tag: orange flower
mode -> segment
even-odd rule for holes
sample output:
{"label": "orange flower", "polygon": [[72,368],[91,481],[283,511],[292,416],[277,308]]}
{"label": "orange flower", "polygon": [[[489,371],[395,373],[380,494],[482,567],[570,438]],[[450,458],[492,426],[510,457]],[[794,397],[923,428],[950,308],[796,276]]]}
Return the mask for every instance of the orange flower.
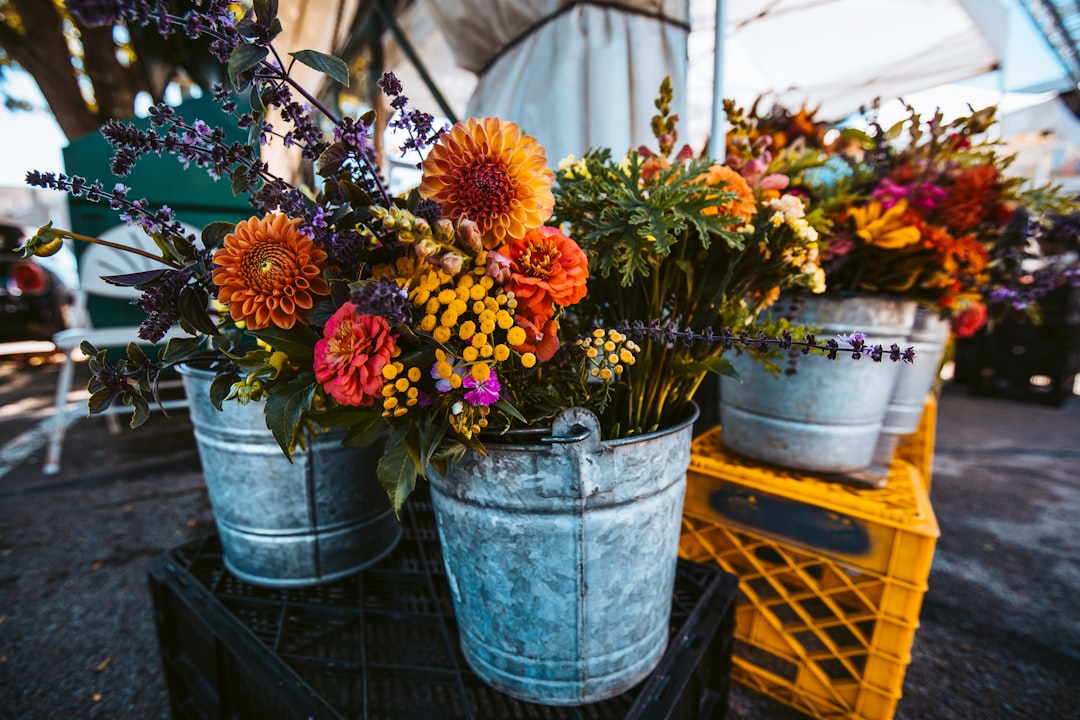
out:
{"label": "orange flower", "polygon": [[552,318],[540,323],[535,323],[531,318],[518,314],[515,318],[515,324],[525,330],[525,341],[513,348],[521,353],[533,352],[540,362],[547,362],[552,358],[561,345],[558,335],[559,327],[558,321]]}
{"label": "orange flower", "polygon": [[296,322],[307,323],[305,312],[313,307],[316,296],[329,295],[329,289],[321,273],[328,255],[296,230],[301,221],[278,213],[272,213],[263,218],[252,217],[237,224],[235,230],[224,237],[224,247],[216,251],[213,258],[218,267],[213,270],[212,279],[219,287],[218,300],[229,308],[230,316],[237,321],[243,321],[249,329],[265,328],[272,324],[283,329],[292,328]]}
{"label": "orange flower", "polygon": [[528,232],[524,237],[500,249],[499,253],[510,260],[511,276],[505,288],[515,294],[519,312],[528,314],[537,325],[541,325],[554,314],[554,305],[569,306],[581,300],[587,293],[588,265],[586,257],[578,245],[555,228],[545,226]]}
{"label": "orange flower", "polygon": [[752,221],[757,211],[757,207],[753,192],[743,177],[736,171],[724,165],[718,164],[711,166],[705,177],[705,184],[711,187],[722,186],[722,190],[735,193],[736,197],[725,204],[703,210],[702,215],[716,215],[722,211],[724,215],[741,219],[744,223]]}
{"label": "orange flower", "polygon": [[999,195],[997,170],[993,165],[983,164],[961,169],[952,184],[948,189],[948,194],[940,209],[942,218],[951,231],[957,234],[969,232],[983,222],[996,217],[996,199]]}
{"label": "orange flower", "polygon": [[487,250],[524,237],[527,231],[541,226],[552,214],[554,207],[552,188],[554,174],[547,166],[546,152],[533,137],[523,134],[518,125],[497,118],[471,119],[456,124],[439,138],[422,164],[423,177],[418,189],[422,197],[441,202],[443,215],[455,221],[465,218],[478,223]]}

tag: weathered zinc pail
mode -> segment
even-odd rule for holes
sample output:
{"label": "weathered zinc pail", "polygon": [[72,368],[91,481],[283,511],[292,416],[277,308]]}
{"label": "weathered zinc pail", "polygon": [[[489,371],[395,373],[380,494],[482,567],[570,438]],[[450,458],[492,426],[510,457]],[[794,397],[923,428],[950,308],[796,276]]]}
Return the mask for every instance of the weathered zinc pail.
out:
{"label": "weathered zinc pail", "polygon": [[592,413],[577,407],[564,411],[553,424],[550,436],[532,444],[486,444],[487,456],[472,451],[452,465],[446,476],[431,472],[430,489],[465,658],[476,674],[494,688],[518,698],[548,705],[578,705],[599,701],[628,690],[649,674],[662,658],[667,642],[692,429],[697,407],[691,417],[669,429],[628,439],[601,441],[598,421]]}
{"label": "weathered zinc pail", "polygon": [[[753,459],[783,467],[825,473],[844,474],[858,472],[870,466],[901,365],[886,359],[879,363],[864,357],[856,361],[845,356],[832,360],[816,355],[801,357],[795,375],[776,377],[745,352],[730,357],[740,378],[721,378],[721,421],[723,442],[728,448]],[[916,303],[891,296],[854,295],[833,297],[815,296],[807,298],[794,322],[815,328],[818,341],[863,331],[869,345],[880,344],[887,349],[894,343],[903,348],[913,325]]]}
{"label": "weathered zinc pail", "polygon": [[916,432],[926,404],[927,398],[937,379],[951,327],[949,322],[922,306],[918,306],[914,323],[906,345],[914,348],[916,360],[914,364],[902,364],[883,424],[883,428],[876,447],[872,466],[879,472],[887,472],[892,462],[895,449],[901,436]]}
{"label": "weathered zinc pail", "polygon": [[307,449],[293,453],[291,464],[266,426],[261,402],[243,405],[229,400],[220,412],[213,406],[208,393],[214,374],[191,366],[178,368],[184,384],[207,488],[227,567],[236,576],[253,584],[270,587],[303,587],[327,582],[359,572],[391,552],[401,538],[402,529],[374,472],[380,448],[349,448],[341,445],[341,433],[323,433],[310,441]]}

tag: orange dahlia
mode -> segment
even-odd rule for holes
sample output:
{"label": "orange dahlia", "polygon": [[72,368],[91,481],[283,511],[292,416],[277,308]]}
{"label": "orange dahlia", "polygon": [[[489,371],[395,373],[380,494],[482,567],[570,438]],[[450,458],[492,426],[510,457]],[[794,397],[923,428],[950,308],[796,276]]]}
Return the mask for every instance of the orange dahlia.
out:
{"label": "orange dahlia", "polygon": [[722,190],[735,193],[736,197],[719,206],[703,210],[702,215],[715,215],[721,212],[726,216],[738,218],[745,222],[751,222],[756,214],[757,208],[753,192],[747,182],[738,172],[724,165],[717,164],[711,166],[705,177],[705,184],[711,187],[722,186]]}
{"label": "orange dahlia", "polygon": [[510,278],[505,288],[513,292],[518,303],[518,313],[529,315],[539,327],[554,314],[554,305],[568,306],[579,302],[587,293],[588,263],[585,255],[578,245],[555,228],[546,226],[528,232],[523,239],[513,241],[498,252],[510,260]]}
{"label": "orange dahlia", "polygon": [[237,224],[235,230],[224,237],[224,247],[216,251],[213,259],[217,266],[212,273],[213,282],[219,287],[218,300],[229,308],[230,316],[237,321],[243,321],[249,329],[260,329],[273,325],[285,329],[292,328],[296,322],[307,323],[305,312],[313,307],[316,296],[329,295],[329,289],[322,275],[322,266],[328,255],[296,229],[301,221],[278,213],[272,213],[262,218],[252,217]]}
{"label": "orange dahlia", "polygon": [[997,168],[989,164],[982,164],[962,169],[957,175],[940,210],[944,222],[953,233],[962,234],[970,231],[983,222],[994,217],[996,212],[999,193]]}
{"label": "orange dahlia", "polygon": [[528,230],[540,227],[554,212],[554,197],[551,191],[555,174],[547,166],[546,151],[533,137],[524,134],[518,125],[497,118],[471,119],[453,125],[432,148],[422,164],[423,176],[418,190],[424,198],[435,200],[442,204],[443,216],[455,220],[466,218],[478,223],[486,249],[492,249],[508,242],[522,238]]}

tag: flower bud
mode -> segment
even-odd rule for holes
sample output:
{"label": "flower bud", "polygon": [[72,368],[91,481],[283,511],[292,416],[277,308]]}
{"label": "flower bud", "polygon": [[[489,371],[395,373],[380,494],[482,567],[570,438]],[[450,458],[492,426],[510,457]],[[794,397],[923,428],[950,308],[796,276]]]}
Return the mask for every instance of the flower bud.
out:
{"label": "flower bud", "polygon": [[472,255],[480,252],[483,248],[483,243],[480,229],[476,222],[463,217],[458,221],[456,231],[458,245]]}
{"label": "flower bud", "polygon": [[439,250],[437,245],[431,238],[423,238],[414,244],[414,249],[417,256],[422,259],[427,258],[435,254]]}
{"label": "flower bud", "polygon": [[495,251],[489,251],[487,254],[486,275],[492,278],[498,285],[504,285],[509,281],[511,274],[511,266],[509,258]]}
{"label": "flower bud", "polygon": [[448,274],[454,276],[458,275],[461,271],[464,265],[464,258],[459,254],[452,252],[448,252],[441,257],[440,264],[443,270]]}

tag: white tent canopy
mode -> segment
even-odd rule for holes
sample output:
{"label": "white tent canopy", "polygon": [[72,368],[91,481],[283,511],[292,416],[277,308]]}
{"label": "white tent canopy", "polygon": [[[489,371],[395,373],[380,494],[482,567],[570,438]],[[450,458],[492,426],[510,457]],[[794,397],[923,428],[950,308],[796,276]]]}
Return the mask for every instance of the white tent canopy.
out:
{"label": "white tent canopy", "polygon": [[[517,121],[551,147],[555,158],[600,144],[618,148],[643,142],[642,125],[654,111],[651,103],[663,74],[671,74],[677,85],[676,103],[684,109],[681,138],[701,148],[711,130],[716,94],[748,104],[761,93],[772,93],[787,103],[820,106],[819,118],[838,121],[879,97],[885,100],[1000,69],[1002,90],[1041,85],[1041,89],[1063,89],[1066,75],[1015,0],[666,0],[591,3],[568,0],[418,0],[398,18],[457,114],[497,114]],[[692,30],[683,42],[676,26],[621,12],[619,7],[656,12],[676,21],[687,17]],[[721,84],[714,83],[717,10],[724,19]],[[403,65],[400,74],[417,99],[424,94],[417,78]],[[535,20],[556,15],[553,20],[536,24],[528,38],[519,37]],[[681,42],[686,48],[686,66],[677,58]],[[476,74],[493,56],[498,58],[478,79]]]}

